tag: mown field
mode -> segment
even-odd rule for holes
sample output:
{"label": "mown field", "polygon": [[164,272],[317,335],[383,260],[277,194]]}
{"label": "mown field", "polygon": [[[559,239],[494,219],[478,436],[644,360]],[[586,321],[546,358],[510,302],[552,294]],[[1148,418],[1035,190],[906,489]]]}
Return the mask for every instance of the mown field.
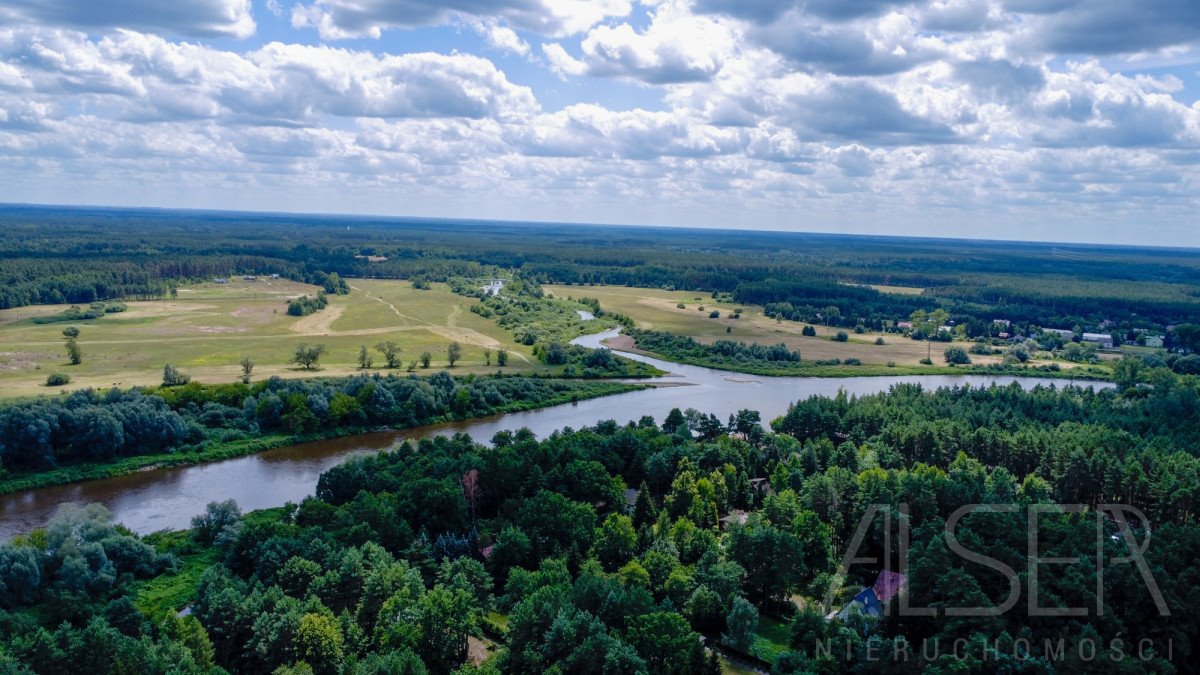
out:
{"label": "mown field", "polygon": [[[896,334],[870,332],[856,334],[848,330],[816,325],[816,337],[803,336],[801,332],[806,324],[792,321],[777,321],[764,315],[763,307],[714,301],[709,295],[693,292],[617,286],[586,286],[548,285],[543,288],[557,297],[596,297],[605,310],[623,313],[633,318],[639,328],[685,335],[707,344],[724,339],[768,345],[783,343],[793,350],[798,350],[806,361],[856,358],[868,365],[885,365],[891,362],[899,366],[917,366],[930,353],[935,364],[943,366],[942,353],[948,344],[915,341]],[[1000,362],[1001,357],[971,355],[972,362],[981,365]],[[831,339],[841,329],[849,334],[847,342],[836,342]],[[1058,361],[1063,369],[1077,366],[1069,362]],[[741,309],[740,319],[731,318],[735,309]],[[709,318],[712,310],[720,311],[720,318]],[[877,338],[883,338],[884,345],[875,345]],[[1037,364],[1051,361],[1033,361]]]}
{"label": "mown field", "polygon": [[[354,280],[350,296],[329,296],[329,307],[303,318],[287,315],[287,300],[303,294],[316,294],[317,287],[285,280],[234,281],[224,285],[208,283],[180,288],[176,299],[128,303],[127,311],[91,320],[68,323],[35,324],[32,319],[64,312],[66,305],[33,306],[0,311],[0,397],[21,397],[52,391],[44,384],[49,373],[67,373],[72,379],[67,388],[149,385],[161,383],[163,365],[169,362],[201,382],[230,382],[240,378],[240,360],[247,356],[255,362],[253,378],[312,376],[289,362],[299,343],[324,344],[328,351],[321,359],[319,375],[345,375],[356,371],[359,347],[390,339],[400,345],[405,366],[427,350],[433,357],[429,372],[446,366],[446,346],[456,340],[464,349],[455,373],[495,372],[495,366],[484,366],[486,348],[494,352],[503,346],[510,353],[507,371],[529,373],[545,369],[532,358],[530,348],[513,342],[508,332],[467,310],[477,300],[452,294],[443,283],[419,291],[404,281]],[[81,329],[82,364],[68,365],[61,331],[71,324]],[[376,369],[385,365],[381,355],[373,351]]]}

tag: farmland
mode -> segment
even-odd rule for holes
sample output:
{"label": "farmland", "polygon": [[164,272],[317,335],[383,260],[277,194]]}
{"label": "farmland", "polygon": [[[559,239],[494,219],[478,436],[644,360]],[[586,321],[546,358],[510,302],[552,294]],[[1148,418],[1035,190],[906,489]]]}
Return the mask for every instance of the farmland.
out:
{"label": "farmland", "polygon": [[[455,368],[455,373],[494,372],[496,366],[486,367],[484,349],[501,349],[509,350],[508,371],[526,373],[546,371],[531,357],[531,348],[514,343],[507,331],[466,309],[477,300],[453,294],[441,283],[423,291],[403,281],[355,280],[349,295],[329,296],[329,307],[299,319],[286,313],[288,299],[318,292],[315,286],[280,279],[230,280],[228,284],[205,283],[181,287],[174,299],[128,302],[126,311],[82,322],[37,324],[34,319],[64,312],[66,305],[32,306],[0,311],[0,382],[5,397],[28,396],[49,391],[44,382],[50,373],[67,373],[72,380],[67,388],[149,385],[161,383],[163,365],[170,363],[200,382],[233,382],[241,376],[240,360],[247,356],[255,363],[253,378],[349,374],[356,371],[359,348],[390,340],[400,345],[405,368],[427,350],[432,356],[430,372],[446,366],[446,345],[456,340],[464,351]],[[302,370],[289,362],[298,344],[324,344],[327,349],[317,373]],[[68,366],[61,331],[68,325],[78,326],[84,358],[80,365]],[[372,351],[376,367],[384,364],[381,354]]]}
{"label": "farmland", "polygon": [[[718,340],[731,340],[768,345],[783,343],[791,350],[798,350],[806,361],[859,359],[865,365],[917,366],[930,353],[935,363],[942,364],[941,353],[947,344],[911,340],[899,334],[868,331],[858,334],[835,327],[815,325],[816,336],[803,336],[802,331],[807,324],[793,321],[779,321],[765,316],[761,307],[714,300],[710,295],[692,292],[613,286],[584,286],[548,285],[545,290],[559,297],[590,297],[598,299],[605,310],[621,313],[633,318],[638,328],[666,332],[691,337],[702,343],[710,344]],[[972,355],[973,362],[981,366],[1001,362],[1001,357]],[[831,339],[840,331],[849,333],[846,342],[838,342]],[[1064,370],[1077,364],[1058,362]],[[713,310],[720,312],[718,318],[709,318]],[[740,309],[740,318],[731,318]],[[883,345],[875,344],[882,337]]]}

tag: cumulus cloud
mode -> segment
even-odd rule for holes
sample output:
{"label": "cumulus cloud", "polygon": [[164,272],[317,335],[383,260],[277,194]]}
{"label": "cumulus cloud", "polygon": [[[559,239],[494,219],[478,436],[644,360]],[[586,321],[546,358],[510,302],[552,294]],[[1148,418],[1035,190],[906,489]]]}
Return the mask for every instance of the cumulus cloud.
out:
{"label": "cumulus cloud", "polygon": [[159,31],[170,34],[194,37],[227,37],[244,38],[255,34],[256,24],[252,17],[250,0],[189,0],[185,1],[137,0],[7,0],[0,8],[0,17],[6,16],[12,22],[31,22],[90,31],[102,31],[121,28],[143,31]]}
{"label": "cumulus cloud", "polygon": [[[212,206],[196,195],[219,194],[225,207],[424,212],[468,216],[790,226],[801,212],[810,226],[835,227],[861,222],[928,223],[933,213],[949,222],[1030,222],[1073,218],[1087,235],[1131,212],[1146,222],[1198,224],[1200,184],[1200,110],[1191,73],[1178,69],[1123,71],[1132,60],[1194,64],[1200,39],[1189,0],[871,0],[867,2],[732,0],[308,0],[267,2],[265,11],[289,16],[302,33],[272,35],[278,41],[198,42],[192,38],[245,37],[255,30],[246,0],[197,0],[177,8],[127,0],[84,6],[62,0],[9,0],[0,11],[0,197],[16,200],[112,200],[111,181],[127,186],[122,199],[167,205]],[[322,40],[380,36],[372,51],[313,44],[313,27]],[[413,41],[388,29],[442,26]],[[512,77],[486,57],[515,54]],[[566,81],[547,80],[542,68]]]}
{"label": "cumulus cloud", "polygon": [[600,26],[590,30],[579,46],[583,56],[579,59],[567,56],[565,50],[551,48],[547,56],[556,72],[575,75],[584,74],[601,77],[621,77],[652,84],[673,84],[709,80],[716,74],[735,50],[735,34],[730,28],[710,18],[692,15],[679,2],[669,2],[659,6],[652,16],[650,24],[644,31],[638,31],[627,23]]}
{"label": "cumulus cloud", "polygon": [[1137,2],[1126,0],[1008,0],[1006,7],[1012,11],[1025,14],[1029,25],[1025,30],[1023,43],[1048,52],[1097,55],[1153,51],[1177,45],[1194,45],[1200,41],[1200,8],[1194,0],[1141,0]]}
{"label": "cumulus cloud", "polygon": [[511,26],[553,37],[559,37],[581,33],[609,17],[626,16],[631,9],[630,0],[316,0],[312,4],[295,6],[292,17],[293,26],[316,28],[324,39],[341,39],[355,37],[379,38],[384,30],[391,28],[407,28],[444,24],[456,15],[502,20]]}
{"label": "cumulus cloud", "polygon": [[95,105],[128,119],[227,118],[231,121],[292,124],[320,123],[322,116],[398,118],[414,117],[517,118],[537,112],[538,105],[530,89],[512,84],[490,61],[476,56],[417,53],[394,56],[326,47],[273,43],[241,55],[200,46],[170,42],[156,36],[124,32],[94,42],[81,33],[39,30],[0,31],[0,58],[22,65],[14,75],[39,92],[92,96]]}

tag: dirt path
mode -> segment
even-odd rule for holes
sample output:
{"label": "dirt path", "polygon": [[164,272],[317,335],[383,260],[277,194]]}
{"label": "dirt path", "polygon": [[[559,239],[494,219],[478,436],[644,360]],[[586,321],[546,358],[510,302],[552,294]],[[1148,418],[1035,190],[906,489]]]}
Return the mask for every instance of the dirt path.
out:
{"label": "dirt path", "polygon": [[331,326],[345,312],[345,307],[341,305],[335,306],[330,305],[325,309],[301,318],[293,323],[289,328],[294,332],[306,335],[329,335],[331,331]]}
{"label": "dirt path", "polygon": [[[424,324],[422,327],[434,333],[451,340],[491,349],[499,349],[504,347],[501,342],[491,337],[469,328],[457,327],[457,318],[462,312],[462,307],[457,303],[453,305],[447,318],[447,325],[443,326],[401,313],[394,304],[385,300],[381,297],[371,296],[362,289],[351,285],[352,290],[363,292],[367,298],[381,303],[389,307],[393,313],[402,318]],[[520,353],[510,351],[510,355],[529,364],[529,359]]]}

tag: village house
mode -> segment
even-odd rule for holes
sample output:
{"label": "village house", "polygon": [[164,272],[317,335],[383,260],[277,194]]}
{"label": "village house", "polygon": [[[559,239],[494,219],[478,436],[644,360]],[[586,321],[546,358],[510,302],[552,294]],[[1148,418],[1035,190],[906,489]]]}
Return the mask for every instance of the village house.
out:
{"label": "village house", "polygon": [[872,586],[863,589],[849,602],[839,610],[830,612],[826,617],[827,621],[836,618],[844,620],[851,616],[856,611],[865,616],[879,617],[883,615],[885,605],[903,589],[907,581],[905,576],[893,571],[885,569],[879,573],[875,582]]}

